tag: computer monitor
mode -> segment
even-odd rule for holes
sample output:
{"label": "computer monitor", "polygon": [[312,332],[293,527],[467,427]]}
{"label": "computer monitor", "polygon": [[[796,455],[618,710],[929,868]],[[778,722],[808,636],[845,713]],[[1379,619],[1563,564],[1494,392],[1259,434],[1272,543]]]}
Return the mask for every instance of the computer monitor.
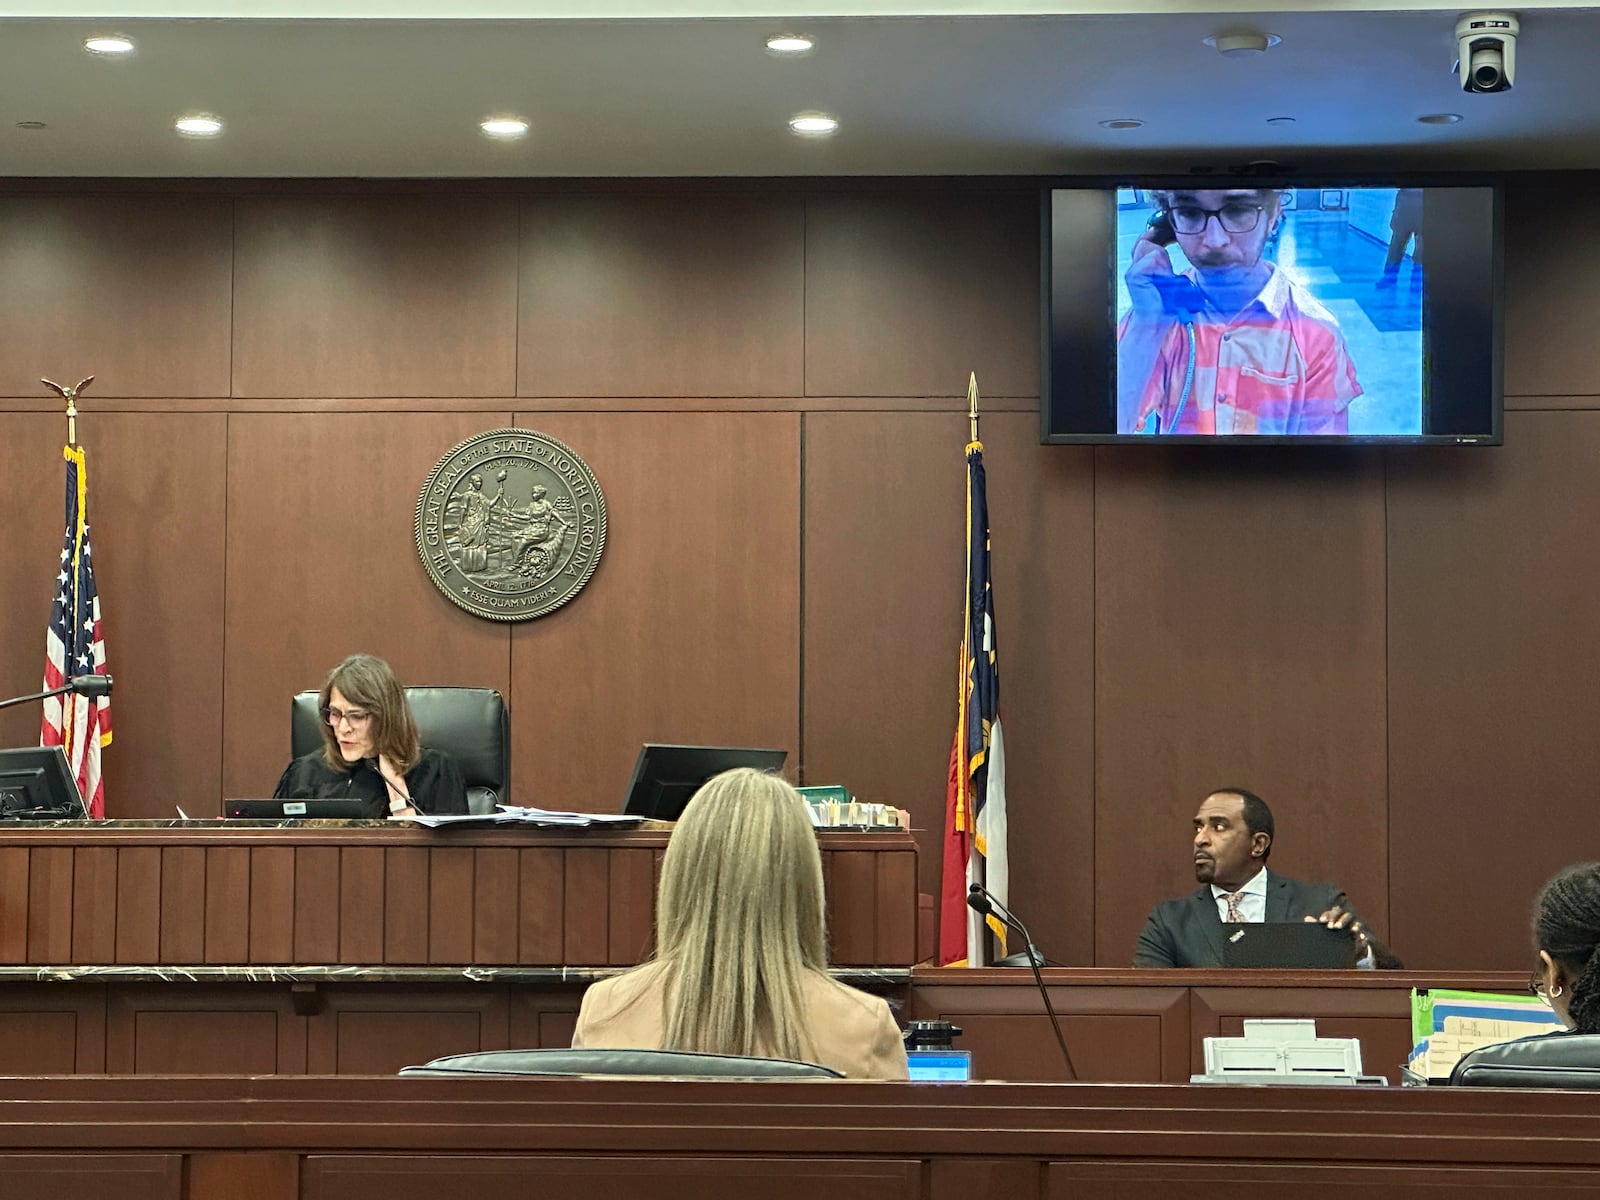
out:
{"label": "computer monitor", "polygon": [[87,816],[82,796],[60,747],[27,747],[0,750],[0,820],[82,820]]}
{"label": "computer monitor", "polygon": [[780,769],[786,757],[786,750],[770,749],[645,744],[639,754],[624,804],[624,813],[671,822],[679,818],[692,795],[711,777],[731,769],[747,766],[771,772]]}

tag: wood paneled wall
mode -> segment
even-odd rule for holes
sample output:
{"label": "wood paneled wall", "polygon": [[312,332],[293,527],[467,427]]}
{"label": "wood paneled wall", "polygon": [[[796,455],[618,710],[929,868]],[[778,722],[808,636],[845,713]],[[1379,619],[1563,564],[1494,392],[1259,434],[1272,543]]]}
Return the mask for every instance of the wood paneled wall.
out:
{"label": "wood paneled wall", "polygon": [[[1412,967],[1515,969],[1528,959],[1527,908],[1541,880],[1567,860],[1600,856],[1584,839],[1599,790],[1600,368],[1588,327],[1600,285],[1573,255],[1596,243],[1575,177],[1507,186],[1507,445],[1485,450],[1215,453],[1037,446],[1038,202],[1030,181],[403,186],[287,184],[14,190],[0,198],[0,692],[35,689],[59,536],[63,420],[35,380],[96,374],[81,423],[116,696],[116,739],[105,768],[113,816],[216,812],[222,796],[269,792],[287,754],[287,698],[355,648],[385,654],[408,682],[497,686],[512,705],[515,799],[554,806],[616,805],[641,740],[784,745],[799,776],[907,807],[923,832],[922,887],[935,892],[959,618],[964,384],[974,369],[983,389],[1008,744],[1014,905],[1053,959],[1120,965],[1150,904],[1188,888],[1188,818],[1206,789],[1230,781],[1261,791],[1278,811],[1277,868],[1339,881]],[[599,473],[611,511],[605,559],[582,597],[544,620],[507,629],[466,615],[433,591],[410,544],[414,497],[429,466],[461,437],[514,423],[571,443]],[[0,713],[0,744],[31,742],[38,711]]]}

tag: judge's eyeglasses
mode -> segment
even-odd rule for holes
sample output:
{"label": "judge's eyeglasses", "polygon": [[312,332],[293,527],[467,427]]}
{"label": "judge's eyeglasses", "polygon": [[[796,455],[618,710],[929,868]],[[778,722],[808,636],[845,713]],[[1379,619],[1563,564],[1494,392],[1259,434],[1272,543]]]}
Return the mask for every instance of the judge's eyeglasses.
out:
{"label": "judge's eyeglasses", "polygon": [[322,720],[330,726],[336,726],[343,720],[347,720],[351,725],[358,726],[366,723],[372,715],[369,711],[357,709],[341,709],[329,706],[321,708],[320,713]]}

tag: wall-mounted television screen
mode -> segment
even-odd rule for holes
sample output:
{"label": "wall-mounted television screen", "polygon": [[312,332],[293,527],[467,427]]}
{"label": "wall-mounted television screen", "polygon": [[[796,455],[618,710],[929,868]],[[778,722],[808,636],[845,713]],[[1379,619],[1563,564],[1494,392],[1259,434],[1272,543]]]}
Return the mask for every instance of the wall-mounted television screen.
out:
{"label": "wall-mounted television screen", "polygon": [[1203,177],[1146,186],[1047,188],[1044,195],[1042,441],[1061,443],[1500,443],[1502,420],[1500,194],[1494,186],[1287,185]]}

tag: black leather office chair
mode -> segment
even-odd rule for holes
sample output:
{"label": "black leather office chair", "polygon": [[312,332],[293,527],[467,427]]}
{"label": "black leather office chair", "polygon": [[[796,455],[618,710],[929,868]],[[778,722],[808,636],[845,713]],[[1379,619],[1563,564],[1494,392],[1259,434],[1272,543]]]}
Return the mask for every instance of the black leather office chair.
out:
{"label": "black leather office chair", "polygon": [[1509,1087],[1600,1090],[1600,1035],[1555,1033],[1530,1037],[1483,1047],[1462,1057],[1450,1075],[1450,1084],[1466,1086]]}
{"label": "black leather office chair", "polygon": [[779,1078],[844,1078],[840,1072],[819,1064],[791,1060],[663,1050],[559,1047],[542,1049],[490,1051],[441,1057],[421,1066],[407,1066],[398,1073],[402,1076],[467,1077],[502,1075],[546,1075],[569,1076],[612,1075],[670,1077]]}
{"label": "black leather office chair", "polygon": [[[448,753],[460,764],[466,780],[469,812],[493,813],[497,804],[509,802],[509,714],[501,694],[491,689],[452,687],[408,687],[404,690],[424,745]],[[292,702],[291,731],[291,755],[296,758],[319,748],[323,744],[318,706],[319,691],[307,691],[295,695]]]}

